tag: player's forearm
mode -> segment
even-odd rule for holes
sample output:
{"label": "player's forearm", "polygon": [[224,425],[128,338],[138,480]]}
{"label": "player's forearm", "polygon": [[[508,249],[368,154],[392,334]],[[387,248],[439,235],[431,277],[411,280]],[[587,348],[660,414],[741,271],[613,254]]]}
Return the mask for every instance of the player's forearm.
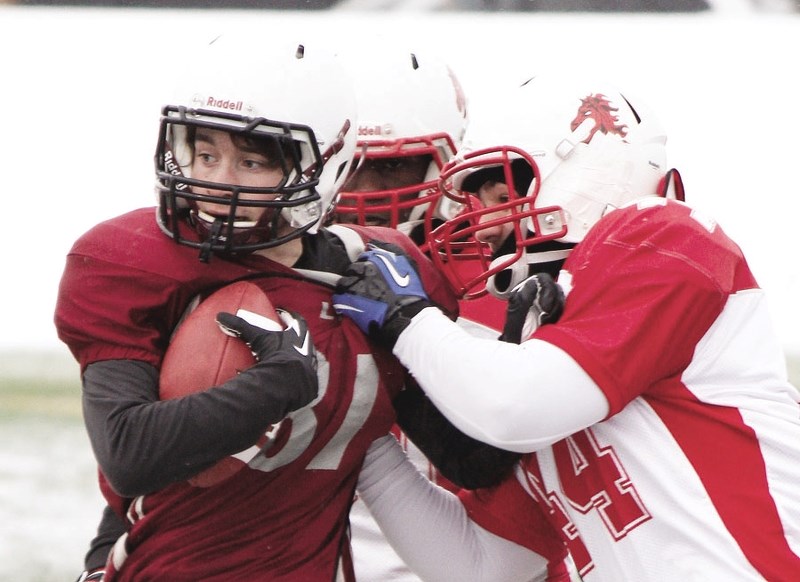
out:
{"label": "player's forearm", "polygon": [[397,553],[422,578],[429,582],[459,580],[504,582],[543,579],[546,572],[546,561],[536,553],[488,532],[470,520],[463,506],[457,497],[432,483],[417,471],[395,439],[391,436],[375,441],[369,451],[359,478],[359,493]]}
{"label": "player's forearm", "polygon": [[545,342],[532,340],[519,345],[473,337],[434,308],[427,308],[417,315],[399,337],[394,352],[413,375],[439,409],[462,431],[472,437],[495,446],[518,452],[530,452],[549,445],[604,418],[609,408],[603,394],[590,378],[566,353]]}
{"label": "player's forearm", "polygon": [[214,389],[169,401],[158,401],[158,371],[143,362],[115,360],[90,364],[84,375],[83,402],[85,423],[96,458],[107,479],[119,494],[129,497],[149,493],[172,483],[190,478],[222,458],[251,446],[269,425],[273,416],[279,420],[286,414],[282,407],[271,405],[260,386],[250,384],[245,373],[230,382],[237,385]]}
{"label": "player's forearm", "polygon": [[460,488],[473,489],[494,486],[512,473],[513,467],[520,458],[521,454],[497,448],[468,436],[455,427],[433,404],[416,383],[410,380],[407,386],[394,400],[397,422],[405,434],[430,461],[444,477]]}

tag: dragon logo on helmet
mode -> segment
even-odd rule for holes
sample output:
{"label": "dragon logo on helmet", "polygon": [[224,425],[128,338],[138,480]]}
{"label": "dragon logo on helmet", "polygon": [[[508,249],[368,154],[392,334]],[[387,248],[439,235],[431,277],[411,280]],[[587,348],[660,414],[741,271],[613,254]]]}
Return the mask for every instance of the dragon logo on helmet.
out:
{"label": "dragon logo on helmet", "polygon": [[581,141],[588,144],[598,131],[604,134],[616,134],[623,138],[627,135],[627,125],[622,124],[618,124],[619,119],[616,113],[619,109],[612,106],[608,98],[602,94],[594,94],[581,99],[581,103],[576,116],[572,121],[570,127],[573,132],[581,126],[586,120],[590,119],[594,121],[594,125],[589,132],[588,136]]}

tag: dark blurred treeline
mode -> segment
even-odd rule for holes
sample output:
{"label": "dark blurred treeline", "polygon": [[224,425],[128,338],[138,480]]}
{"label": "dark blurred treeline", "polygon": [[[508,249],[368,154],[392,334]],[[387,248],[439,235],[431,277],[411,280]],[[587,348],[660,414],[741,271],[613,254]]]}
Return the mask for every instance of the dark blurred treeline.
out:
{"label": "dark blurred treeline", "polygon": [[[506,11],[510,10],[552,12],[694,12],[708,10],[710,6],[706,0],[452,0],[433,4],[433,10],[481,10],[485,11],[500,10]],[[347,0],[4,0],[0,0],[1,3],[24,5],[71,6],[177,8],[238,8],[300,10],[306,9],[315,10],[332,8],[339,4],[345,4]],[[359,9],[370,9],[369,2],[356,2],[354,6]],[[394,5],[402,7],[402,0],[397,0]]]}

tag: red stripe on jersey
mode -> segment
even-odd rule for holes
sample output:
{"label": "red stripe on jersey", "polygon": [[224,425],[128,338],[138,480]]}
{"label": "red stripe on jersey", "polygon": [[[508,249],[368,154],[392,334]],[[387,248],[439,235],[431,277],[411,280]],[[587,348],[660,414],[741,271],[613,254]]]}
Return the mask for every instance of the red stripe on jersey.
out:
{"label": "red stripe on jersey", "polygon": [[[756,434],[744,421],[738,409],[701,403],[684,385],[682,398],[672,400],[654,399],[647,395],[643,396],[662,420],[697,473],[721,519],[750,563],[768,580],[785,580],[788,573],[800,571],[800,558],[791,549],[785,537],[780,517],[770,492],[764,462]],[[731,490],[730,484],[736,482],[735,492]]]}

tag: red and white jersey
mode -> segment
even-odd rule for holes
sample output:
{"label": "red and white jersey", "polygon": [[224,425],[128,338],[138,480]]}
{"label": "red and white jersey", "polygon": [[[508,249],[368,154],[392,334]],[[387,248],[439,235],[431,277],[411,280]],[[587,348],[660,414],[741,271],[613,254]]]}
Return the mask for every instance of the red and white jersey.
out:
{"label": "red and white jersey", "polygon": [[[124,500],[104,486],[109,504],[131,521],[126,540],[113,551],[114,566],[107,580],[284,580],[294,582],[334,580],[343,555],[348,555],[347,515],[353,499],[356,481],[366,450],[375,439],[388,433],[395,419],[391,400],[404,383],[405,372],[392,355],[371,345],[353,322],[335,315],[330,306],[332,287],[309,280],[292,270],[254,255],[234,263],[215,256],[208,264],[199,262],[196,249],[175,244],[158,230],[153,209],[142,209],[103,223],[82,237],[69,254],[55,314],[59,333],[83,368],[98,360],[135,358],[159,367],[173,329],[191,300],[198,294],[247,275],[264,288],[274,306],[300,313],[306,320],[318,354],[320,393],[312,404],[288,415],[274,435],[274,445],[229,479],[210,488],[194,487],[178,482],[146,496]],[[417,247],[391,230],[371,231],[365,228],[357,232],[401,245],[413,254]],[[423,277],[436,289],[444,289],[443,280],[425,264]],[[437,301],[455,310],[455,302],[450,296],[437,291]]]}
{"label": "red and white jersey", "polygon": [[591,377],[607,398],[611,410],[604,420],[526,458],[518,470],[518,485],[542,506],[563,534],[583,580],[800,580],[800,410],[797,392],[787,381],[781,348],[771,329],[765,299],[738,247],[713,223],[682,203],[655,198],[615,211],[599,222],[573,251],[559,280],[569,291],[564,313],[557,325],[543,326],[532,336],[564,349]]}
{"label": "red and white jersey", "polygon": [[[474,339],[434,309],[422,310],[400,336],[394,350],[433,401],[463,432],[497,446],[527,453],[511,483],[540,508],[561,534],[584,580],[800,580],[800,393],[788,383],[784,355],[772,328],[765,300],[739,248],[713,223],[682,203],[651,197],[612,212],[597,223],[570,256],[558,281],[569,290],[562,317],[554,324],[542,326],[521,346]],[[521,543],[538,535],[536,519],[519,519],[513,512],[494,510],[480,523],[495,534]]]}

